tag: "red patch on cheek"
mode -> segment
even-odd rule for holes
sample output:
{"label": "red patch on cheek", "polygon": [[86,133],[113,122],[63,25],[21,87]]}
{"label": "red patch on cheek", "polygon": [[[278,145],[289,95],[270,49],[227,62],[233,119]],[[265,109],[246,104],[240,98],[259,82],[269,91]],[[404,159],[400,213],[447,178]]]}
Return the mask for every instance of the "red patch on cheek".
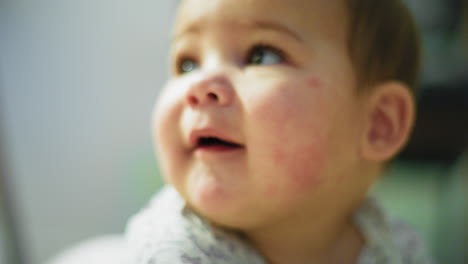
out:
{"label": "red patch on cheek", "polygon": [[[284,182],[286,183],[287,189],[294,192],[309,191],[318,187],[322,181],[322,176],[323,154],[318,151],[321,146],[311,145],[313,146],[308,146],[296,151],[295,153],[285,153],[280,150],[274,151],[273,158],[276,165],[284,168]],[[269,194],[272,194],[278,190],[278,186],[272,184],[269,189]]]}
{"label": "red patch on cheek", "polygon": [[293,174],[290,178],[290,184],[292,188],[290,188],[301,195],[304,191],[308,193],[312,190],[314,190],[319,187],[322,181],[320,175],[315,175],[310,173],[310,172],[305,171],[301,171]]}
{"label": "red patch on cheek", "polygon": [[314,88],[322,86],[322,83],[320,79],[313,77],[307,80],[307,85]]}
{"label": "red patch on cheek", "polygon": [[273,183],[272,183],[268,185],[266,189],[265,194],[267,197],[271,197],[277,195],[279,191],[279,188],[277,184]]}
{"label": "red patch on cheek", "polygon": [[320,144],[316,145],[305,146],[299,151],[294,155],[290,161],[290,175],[289,182],[291,189],[299,192],[304,191],[308,192],[317,188],[320,186],[323,180],[322,170],[323,164],[323,155]]}

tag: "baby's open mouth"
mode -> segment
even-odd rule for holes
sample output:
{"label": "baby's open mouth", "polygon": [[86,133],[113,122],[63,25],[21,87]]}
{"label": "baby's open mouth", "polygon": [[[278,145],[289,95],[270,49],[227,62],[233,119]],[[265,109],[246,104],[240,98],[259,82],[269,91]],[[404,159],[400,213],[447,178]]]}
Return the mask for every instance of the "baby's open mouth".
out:
{"label": "baby's open mouth", "polygon": [[213,137],[201,137],[200,139],[199,137],[196,147],[199,148],[207,148],[226,149],[241,148],[242,146],[236,143],[231,142],[223,140],[219,138]]}

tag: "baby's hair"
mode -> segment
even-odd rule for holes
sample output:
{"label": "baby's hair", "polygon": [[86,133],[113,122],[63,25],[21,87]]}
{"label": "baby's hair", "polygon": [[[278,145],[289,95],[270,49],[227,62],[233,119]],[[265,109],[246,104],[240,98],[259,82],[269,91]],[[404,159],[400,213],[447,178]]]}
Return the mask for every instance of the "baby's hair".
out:
{"label": "baby's hair", "polygon": [[392,80],[399,81],[407,85],[414,95],[419,85],[421,46],[419,32],[410,12],[405,3],[401,0],[345,0],[349,12],[348,47],[351,60],[355,69],[359,91],[368,89],[379,83]]}

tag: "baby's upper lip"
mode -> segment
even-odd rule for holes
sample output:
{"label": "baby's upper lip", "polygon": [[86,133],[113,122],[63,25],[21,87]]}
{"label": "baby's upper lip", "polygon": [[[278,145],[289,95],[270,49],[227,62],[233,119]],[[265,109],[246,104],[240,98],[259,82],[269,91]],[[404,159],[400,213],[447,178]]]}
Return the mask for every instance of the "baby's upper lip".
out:
{"label": "baby's upper lip", "polygon": [[191,130],[189,134],[189,143],[191,147],[191,148],[195,148],[199,145],[200,139],[205,138],[216,138],[223,141],[230,143],[234,145],[238,145],[239,147],[243,147],[243,145],[231,137],[227,135],[227,133],[222,132],[222,130],[211,127],[203,127],[205,128],[200,128]]}

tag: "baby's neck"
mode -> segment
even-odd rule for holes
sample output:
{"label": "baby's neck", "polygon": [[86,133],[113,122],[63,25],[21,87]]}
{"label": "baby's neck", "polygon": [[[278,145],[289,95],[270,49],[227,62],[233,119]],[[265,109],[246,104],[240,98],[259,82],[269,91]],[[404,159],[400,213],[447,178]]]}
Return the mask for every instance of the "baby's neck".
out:
{"label": "baby's neck", "polygon": [[293,219],[281,225],[265,229],[248,232],[246,234],[250,241],[254,246],[265,257],[269,264],[299,264],[318,263],[323,264],[346,263],[355,263],[364,244],[364,240],[360,232],[350,217],[339,219],[321,219],[320,222],[315,221],[302,222],[297,219]]}

